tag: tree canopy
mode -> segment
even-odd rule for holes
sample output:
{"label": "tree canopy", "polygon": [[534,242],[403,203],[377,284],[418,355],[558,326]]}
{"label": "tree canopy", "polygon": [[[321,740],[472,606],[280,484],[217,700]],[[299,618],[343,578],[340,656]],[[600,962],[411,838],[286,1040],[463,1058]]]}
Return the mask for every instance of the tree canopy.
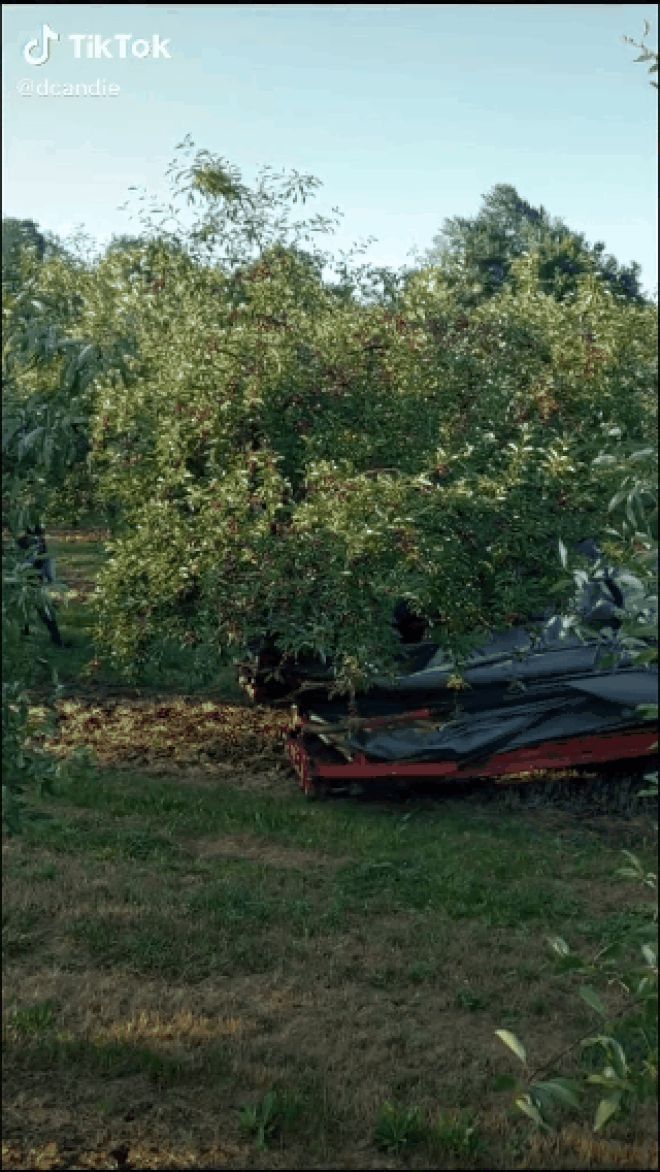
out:
{"label": "tree canopy", "polygon": [[520,257],[535,255],[538,259],[538,277],[541,290],[560,300],[575,293],[579,278],[591,274],[598,276],[618,299],[640,303],[642,299],[639,264],[623,265],[607,253],[602,242],[589,244],[584,235],[571,229],[559,218],[551,217],[544,207],[535,207],[521,197],[511,184],[497,184],[484,197],[478,214],[471,218],[458,216],[447,219],[423,259],[424,263],[438,267],[467,302],[475,304],[499,292],[514,280],[514,264]]}
{"label": "tree canopy", "polygon": [[311,653],[334,661],[341,685],[355,687],[389,665],[397,644],[390,619],[402,598],[427,619],[436,636],[460,649],[476,635],[543,611],[556,584],[556,546],[588,536],[617,544],[607,532],[607,504],[616,488],[618,471],[598,458],[615,442],[634,448],[649,442],[655,423],[655,309],[625,283],[622,267],[504,185],[493,189],[476,220],[450,220],[439,262],[402,275],[373,269],[358,257],[337,259],[322,244],[336,221],[306,212],[318,184],[311,177],[263,170],[251,186],[229,163],[184,141],[170,172],[172,198],[164,209],[150,207],[135,238],[118,240],[91,264],[81,265],[61,254],[44,255],[17,295],[7,289],[5,311],[9,342],[5,357],[13,404],[23,422],[10,433],[9,466],[29,454],[30,434],[54,419],[71,422],[64,466],[22,477],[23,497],[48,518],[92,506],[108,515],[114,530],[112,555],[97,592],[98,644],[125,667],[155,653],[165,639],[195,646],[206,663],[242,654],[254,639],[270,635],[284,655]]}

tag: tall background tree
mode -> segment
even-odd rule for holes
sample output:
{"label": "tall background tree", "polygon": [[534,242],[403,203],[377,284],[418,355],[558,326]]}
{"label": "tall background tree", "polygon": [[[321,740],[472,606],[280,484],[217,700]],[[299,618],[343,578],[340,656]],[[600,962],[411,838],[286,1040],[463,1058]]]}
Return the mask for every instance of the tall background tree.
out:
{"label": "tall background tree", "polygon": [[618,299],[639,303],[643,302],[639,264],[622,265],[606,252],[603,242],[589,244],[584,235],[571,229],[560,219],[551,217],[543,206],[535,207],[521,197],[512,185],[498,183],[484,196],[479,213],[474,218],[458,217],[448,218],[421,261],[426,265],[437,266],[465,303],[475,305],[501,291],[513,281],[513,263],[523,256],[537,256],[539,288],[560,300],[576,292],[579,279],[589,274],[597,275]]}

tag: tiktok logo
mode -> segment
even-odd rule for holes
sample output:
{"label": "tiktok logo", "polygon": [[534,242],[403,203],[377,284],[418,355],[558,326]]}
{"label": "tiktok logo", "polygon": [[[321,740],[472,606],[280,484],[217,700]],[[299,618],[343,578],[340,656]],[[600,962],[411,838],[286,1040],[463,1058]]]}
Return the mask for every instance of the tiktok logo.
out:
{"label": "tiktok logo", "polygon": [[27,63],[32,66],[40,66],[46,63],[49,59],[51,42],[58,42],[61,36],[45,23],[42,27],[41,44],[38,38],[34,38],[27,43],[24,48],[24,57]]}
{"label": "tiktok logo", "polygon": [[[132,33],[120,33],[108,36],[96,33],[71,33],[64,39],[70,42],[74,59],[101,60],[127,59],[131,57],[136,59],[167,60],[171,59],[169,39],[164,39],[158,34],[153,34],[148,38],[136,38]],[[27,42],[23,50],[24,60],[31,66],[41,66],[49,60],[51,43],[60,41],[60,34],[56,32],[48,25],[42,25],[41,40],[37,37]]]}

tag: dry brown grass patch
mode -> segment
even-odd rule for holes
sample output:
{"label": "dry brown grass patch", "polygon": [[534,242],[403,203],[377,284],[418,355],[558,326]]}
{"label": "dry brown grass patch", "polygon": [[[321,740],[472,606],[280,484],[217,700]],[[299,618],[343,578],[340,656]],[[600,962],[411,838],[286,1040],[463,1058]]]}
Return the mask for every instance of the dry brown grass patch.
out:
{"label": "dry brown grass patch", "polygon": [[186,846],[192,855],[201,859],[232,859],[249,861],[278,868],[289,868],[301,870],[319,866],[335,869],[351,861],[345,857],[329,856],[317,851],[271,844],[250,834],[224,835],[188,840]]}

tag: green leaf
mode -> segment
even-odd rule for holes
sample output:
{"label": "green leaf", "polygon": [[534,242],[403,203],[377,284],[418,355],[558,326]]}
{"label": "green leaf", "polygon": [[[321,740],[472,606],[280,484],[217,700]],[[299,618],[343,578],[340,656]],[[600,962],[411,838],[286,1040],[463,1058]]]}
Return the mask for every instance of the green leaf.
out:
{"label": "green leaf", "polygon": [[[635,655],[634,659],[636,666],[642,666],[648,663],[653,663],[657,661],[658,653],[656,648],[650,648]],[[637,629],[638,633],[644,637],[644,631]],[[647,637],[655,638],[655,633]]]}
{"label": "green leaf", "polygon": [[628,1065],[625,1053],[622,1046],[617,1040],[613,1038],[610,1049],[615,1070],[615,1074],[621,1079],[625,1079],[628,1073]]}
{"label": "green leaf", "polygon": [[585,961],[577,954],[571,951],[566,941],[560,937],[548,938],[548,942],[556,956],[555,964],[559,972],[568,972],[578,970],[583,970],[586,968]]}
{"label": "green leaf", "polygon": [[642,953],[648,965],[652,967],[655,967],[657,963],[657,956],[655,948],[649,943],[647,943],[642,946]]}
{"label": "green leaf", "polygon": [[542,1116],[538,1107],[533,1101],[529,1093],[516,1098],[516,1106],[536,1124],[541,1130],[550,1130],[548,1125]]}
{"label": "green leaf", "polygon": [[607,1011],[597,991],[590,986],[581,986],[579,993],[583,1000],[603,1018],[607,1017]]}
{"label": "green leaf", "polygon": [[601,1035],[597,1035],[583,1039],[580,1044],[583,1049],[592,1048],[590,1047],[599,1046],[608,1047],[611,1040],[609,1036]]}
{"label": "green leaf", "polygon": [[509,1031],[504,1029],[500,1029],[495,1031],[496,1036],[516,1055],[524,1066],[527,1061],[525,1048],[516,1035]]}
{"label": "green leaf", "polygon": [[643,461],[654,455],[655,451],[653,448],[647,448],[645,449],[639,450],[633,453],[629,457],[629,463],[638,463]]}
{"label": "green leaf", "polygon": [[496,1091],[507,1091],[516,1089],[519,1085],[519,1080],[514,1075],[504,1074],[496,1078],[493,1083],[493,1089]]}
{"label": "green leaf", "polygon": [[596,1111],[594,1122],[594,1131],[598,1131],[602,1130],[610,1119],[616,1114],[619,1109],[620,1103],[620,1095],[616,1094],[608,1098],[601,1100]]}
{"label": "green leaf", "polygon": [[558,1078],[533,1084],[532,1090],[556,1099],[563,1104],[575,1108],[580,1108],[580,1102],[577,1093],[578,1085],[570,1080]]}
{"label": "green leaf", "polygon": [[570,948],[566,941],[561,936],[556,936],[552,937],[548,937],[548,942],[553,951],[560,957],[567,957],[570,953]]}
{"label": "green leaf", "polygon": [[614,1093],[621,1094],[625,1091],[632,1091],[634,1088],[633,1084],[628,1080],[618,1077],[615,1070],[612,1066],[606,1066],[602,1074],[596,1074],[588,1075],[586,1079],[587,1083],[591,1085],[600,1086]]}

